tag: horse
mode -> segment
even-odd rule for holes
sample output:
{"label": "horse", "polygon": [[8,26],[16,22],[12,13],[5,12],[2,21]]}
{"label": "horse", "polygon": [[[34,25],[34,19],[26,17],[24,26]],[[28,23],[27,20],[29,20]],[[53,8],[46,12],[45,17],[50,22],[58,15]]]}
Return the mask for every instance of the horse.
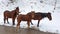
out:
{"label": "horse", "polygon": [[9,25],[8,18],[12,18],[13,25],[15,25],[15,19],[20,12],[19,11],[19,7],[15,7],[17,8],[11,11],[8,10],[4,11],[4,24],[7,19],[7,22]]}
{"label": "horse", "polygon": [[[17,22],[17,28],[16,26],[17,29],[21,27],[20,26],[21,21],[27,21],[28,27],[29,29],[30,23],[31,21],[34,16],[34,12],[30,12],[25,15],[22,14],[18,15],[17,20],[18,24]],[[32,24],[32,23],[31,22],[31,24]]]}
{"label": "horse", "polygon": [[39,28],[39,24],[40,20],[41,20],[46,17],[50,20],[52,20],[52,17],[50,12],[46,13],[45,13],[38,12],[34,14],[34,16],[33,20],[38,20],[37,28],[38,26]]}

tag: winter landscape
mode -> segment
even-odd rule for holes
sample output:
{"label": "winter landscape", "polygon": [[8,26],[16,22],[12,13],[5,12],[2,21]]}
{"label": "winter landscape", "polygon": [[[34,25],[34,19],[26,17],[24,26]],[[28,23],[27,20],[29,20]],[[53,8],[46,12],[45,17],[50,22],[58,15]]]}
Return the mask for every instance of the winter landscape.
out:
{"label": "winter landscape", "polygon": [[[30,28],[33,28],[38,30],[39,29],[40,31],[43,31],[43,32],[51,32],[51,33],[57,33],[57,34],[60,34],[60,0],[16,0],[15,1],[13,0],[13,2],[9,1],[9,0],[0,0],[0,25],[5,25],[5,26],[12,26],[12,27],[16,27],[16,25],[15,26],[12,26],[12,21],[11,18],[9,18],[9,24],[7,23],[4,24],[4,17],[3,14],[5,10],[8,10],[11,11],[11,10],[14,10],[17,6],[19,6],[19,10],[21,13],[20,14],[27,14],[28,12],[35,11],[35,12],[42,12],[42,13],[47,13],[50,12],[52,14],[52,20],[50,22],[48,18],[45,18],[40,21],[39,27],[37,27],[37,22],[38,22],[38,20],[32,20],[32,21],[34,25],[30,25]],[[21,26],[20,26],[21,28],[26,28],[27,27],[27,24],[26,24],[27,22],[26,21],[23,21],[21,22]],[[15,23],[17,24],[17,21]],[[22,22],[24,22],[22,23]],[[55,8],[55,9],[54,9]],[[24,24],[23,24],[24,23]]]}

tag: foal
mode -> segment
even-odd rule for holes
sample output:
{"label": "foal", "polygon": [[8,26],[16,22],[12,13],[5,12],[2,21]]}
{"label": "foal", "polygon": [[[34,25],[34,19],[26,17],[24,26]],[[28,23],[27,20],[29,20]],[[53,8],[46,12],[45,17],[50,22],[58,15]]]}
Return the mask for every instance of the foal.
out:
{"label": "foal", "polygon": [[4,24],[6,19],[8,24],[9,23],[8,20],[8,18],[12,18],[13,22],[12,20],[14,26],[15,24],[15,19],[16,17],[19,13],[19,7],[16,7],[16,9],[11,11],[6,10],[4,13]]}
{"label": "foal", "polygon": [[16,26],[17,29],[21,27],[20,26],[21,21],[27,21],[28,27],[29,29],[30,23],[32,18],[34,18],[34,12],[31,12],[25,15],[22,14],[18,15],[17,20],[18,24],[17,22],[17,28]]}

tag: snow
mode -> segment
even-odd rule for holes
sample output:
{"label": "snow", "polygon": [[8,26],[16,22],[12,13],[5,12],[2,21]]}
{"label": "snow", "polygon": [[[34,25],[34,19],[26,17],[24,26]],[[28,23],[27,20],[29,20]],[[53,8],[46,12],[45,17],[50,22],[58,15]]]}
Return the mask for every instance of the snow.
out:
{"label": "snow", "polygon": [[[1,0],[0,2],[0,25],[5,25],[5,26],[12,26],[12,19],[11,18],[9,18],[9,24],[7,23],[4,24],[4,17],[3,14],[5,10],[8,10],[10,11],[15,9],[15,7],[19,6],[19,8],[20,10],[19,11],[21,11],[21,13],[20,14],[27,14],[28,12],[30,12],[30,11],[35,11],[35,12],[43,12],[43,13],[51,12],[52,15],[52,20],[50,22],[48,18],[45,18],[40,21],[39,27],[37,27],[37,22],[38,22],[38,20],[32,20],[32,21],[34,25],[32,25],[30,24],[30,28],[32,28],[32,29],[36,29],[41,31],[44,31],[44,32],[52,32],[52,33],[57,33],[60,34],[60,0],[57,0],[56,10],[54,10],[54,12],[52,12],[54,8],[54,2],[55,2],[55,0],[43,0],[43,3],[40,3],[40,0],[18,0],[17,3],[14,3],[14,5],[12,3],[11,4],[8,4],[8,6],[6,6],[9,1],[9,0],[7,0],[5,1],[5,0],[4,1]],[[22,21],[20,26],[21,28],[27,28],[27,24],[26,25],[27,21]],[[15,21],[15,24],[17,24],[17,21]],[[16,27],[16,25],[12,27]],[[2,2],[4,2],[2,3]],[[3,3],[5,3],[3,4]],[[17,19],[16,19],[17,20]]]}

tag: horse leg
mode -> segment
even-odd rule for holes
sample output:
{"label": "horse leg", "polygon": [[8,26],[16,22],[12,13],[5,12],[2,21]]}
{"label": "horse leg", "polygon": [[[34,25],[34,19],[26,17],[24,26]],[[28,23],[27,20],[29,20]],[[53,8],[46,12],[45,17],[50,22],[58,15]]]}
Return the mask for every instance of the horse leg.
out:
{"label": "horse leg", "polygon": [[20,27],[20,25],[21,21],[16,21],[18,22],[16,28],[16,32]]}
{"label": "horse leg", "polygon": [[38,20],[37,28],[38,26],[39,28],[39,24],[40,20]]}
{"label": "horse leg", "polygon": [[5,17],[4,20],[4,24],[6,20],[6,19]]}
{"label": "horse leg", "polygon": [[32,20],[31,23],[33,26]]}
{"label": "horse leg", "polygon": [[8,19],[7,17],[7,22],[9,25]]}
{"label": "horse leg", "polygon": [[15,18],[13,18],[12,21],[13,21],[13,25],[15,25]]}
{"label": "horse leg", "polygon": [[28,29],[30,26],[30,21],[28,21],[27,23],[28,25]]}

